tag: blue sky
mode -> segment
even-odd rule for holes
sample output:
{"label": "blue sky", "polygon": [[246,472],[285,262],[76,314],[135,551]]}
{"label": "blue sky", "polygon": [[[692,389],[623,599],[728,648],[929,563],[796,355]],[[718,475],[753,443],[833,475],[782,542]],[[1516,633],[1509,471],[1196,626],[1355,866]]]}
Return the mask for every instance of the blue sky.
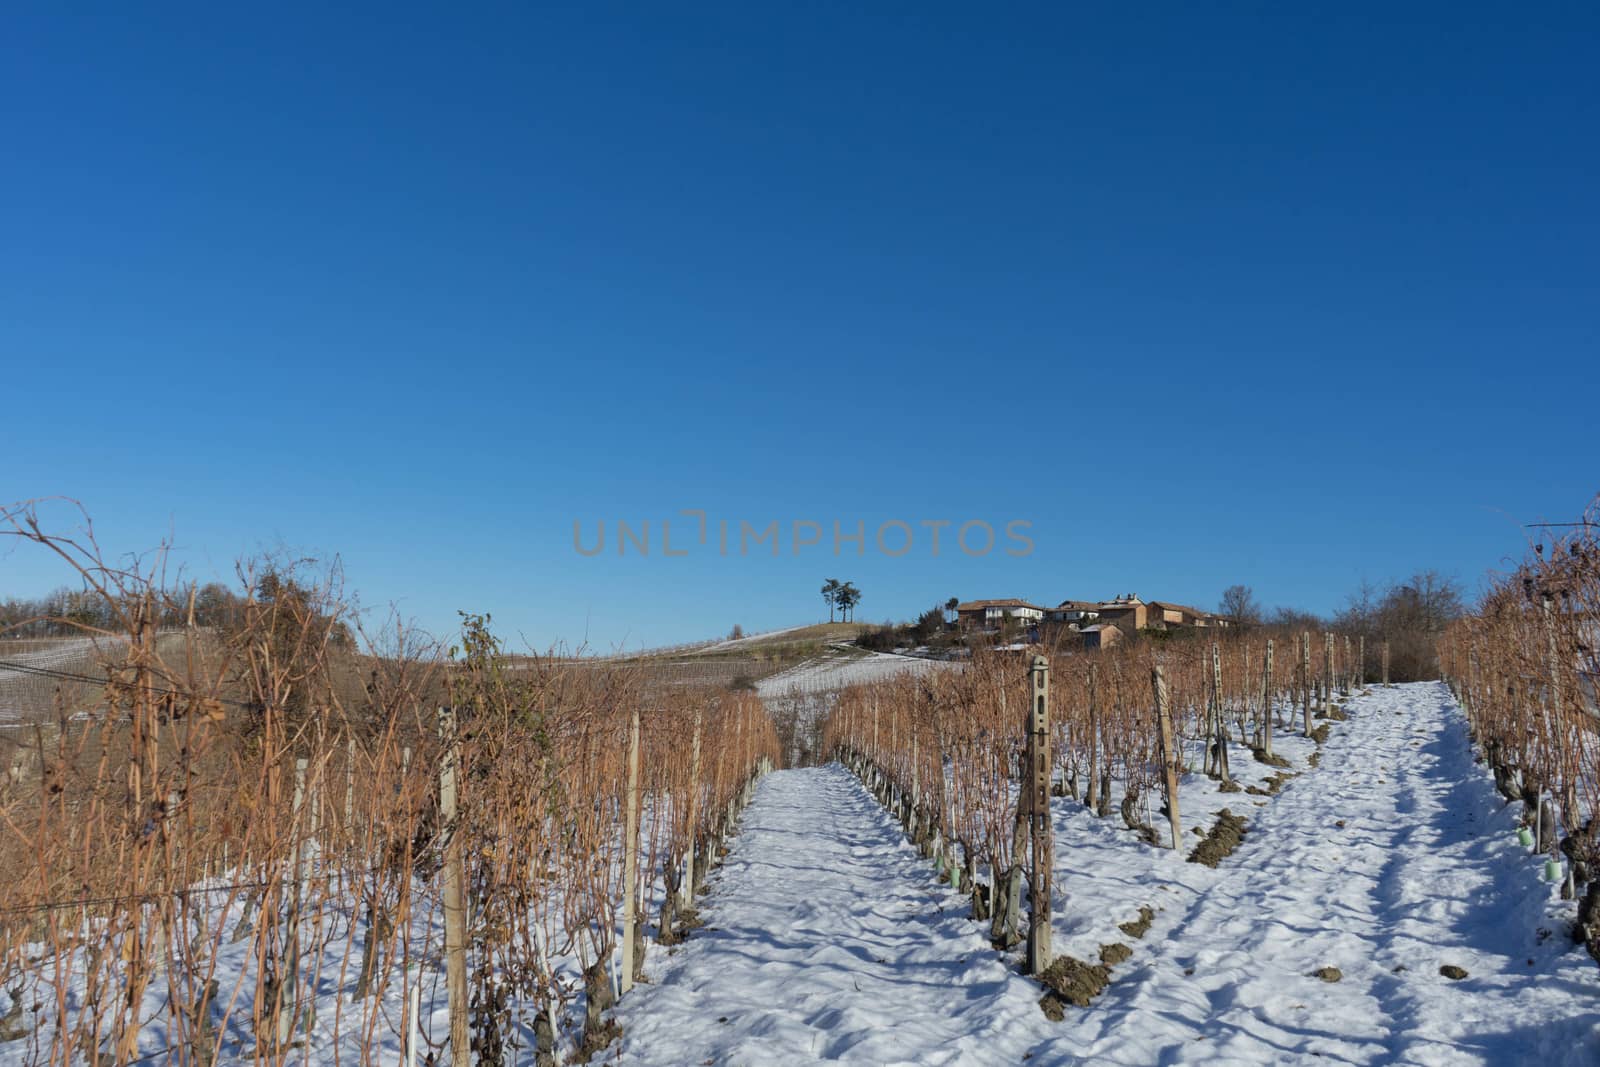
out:
{"label": "blue sky", "polygon": [[[1600,487],[1596,426],[1600,19],[1593,6],[1339,5],[1312,14],[1275,5],[1031,7],[792,5],[427,9],[391,4],[337,13],[314,8],[9,9],[0,43],[1,358],[9,401],[0,500],[64,493],[84,501],[111,549],[146,549],[170,533],[193,575],[228,575],[234,557],[279,545],[340,557],[362,598],[444,631],[467,608],[534,643],[655,644],[815,620],[826,576],[862,586],[861,618],[903,617],[950,596],[1100,597],[1128,591],[1209,606],[1240,580],[1267,603],[1332,610],[1354,586],[1433,566],[1473,584],[1523,545],[1519,522],[1572,518]],[[931,554],[923,520],[988,521],[1000,537],[989,555]],[[37,552],[0,553],[0,593],[42,593],[66,576]],[[707,511],[712,543],[664,559],[659,523],[673,519],[674,546],[693,523],[680,509]],[[738,522],[785,527],[781,555],[737,554]],[[615,554],[616,520],[653,526],[651,555]],[[878,553],[871,532],[896,519],[918,536],[903,557]],[[866,554],[833,556],[832,522],[868,528]],[[573,522],[610,527],[606,553],[574,552]],[[788,532],[797,519],[824,525],[824,545],[793,553]],[[1006,556],[1003,526],[1028,521],[1032,554]],[[736,530],[729,556],[714,551],[719,518]]]}

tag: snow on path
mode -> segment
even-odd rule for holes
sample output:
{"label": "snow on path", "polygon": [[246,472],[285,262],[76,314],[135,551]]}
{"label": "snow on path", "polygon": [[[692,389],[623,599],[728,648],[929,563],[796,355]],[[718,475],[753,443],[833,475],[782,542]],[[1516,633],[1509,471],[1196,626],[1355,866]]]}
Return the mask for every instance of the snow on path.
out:
{"label": "snow on path", "polygon": [[[1378,690],[1349,704],[1350,721],[1335,722],[1319,768],[1289,783],[1275,803],[1251,815],[1251,832],[1219,876],[1181,908],[1169,907],[1151,936],[1167,938],[1138,972],[1134,989],[1118,991],[1115,999],[1140,1019],[1139,1029],[1168,1049],[1164,1062],[1293,1062],[1312,1055],[1322,1062],[1435,1064],[1600,1063],[1600,976],[1594,962],[1566,936],[1570,907],[1554,900],[1554,888],[1538,881],[1538,863],[1514,842],[1516,811],[1504,805],[1473,755],[1461,716],[1443,685],[1425,683]],[[1343,980],[1327,984],[1309,973],[1325,965],[1339,968]],[[1455,982],[1440,974],[1442,964],[1463,967],[1469,977]]]}
{"label": "snow on path", "polygon": [[969,918],[965,900],[933,882],[931,865],[906,843],[900,829],[841,766],[770,773],[742,817],[742,830],[701,907],[706,926],[664,963],[657,956],[651,982],[623,1000],[619,1015],[625,1036],[616,1061],[625,1064],[784,1065],[833,1061],[867,1064],[968,1064],[993,1062],[986,1033],[1008,1030],[1046,1035],[1035,985],[1007,967]]}
{"label": "snow on path", "polygon": [[[651,956],[651,982],[621,1003],[624,1040],[617,1062],[628,1064],[788,1064],[836,1060],[867,1064],[1278,1064],[1600,1064],[1600,968],[1566,936],[1573,909],[1537,878],[1539,862],[1515,843],[1516,809],[1505,806],[1471,753],[1463,721],[1444,687],[1430,683],[1375,690],[1348,703],[1349,721],[1334,722],[1318,768],[1293,780],[1271,801],[1235,793],[1226,802],[1251,821],[1244,845],[1216,871],[1139,843],[1115,818],[1095,819],[1069,800],[1058,800],[1056,949],[1092,959],[1097,944],[1122,940],[1135,950],[1094,1005],[1050,1024],[1036,1006],[1040,990],[990,947],[963,900],[933,882],[931,869],[853,778],[839,767],[777,772],[764,779],[701,912],[709,926],[670,956]],[[1185,826],[1211,821],[1210,783],[1190,778]],[[1145,940],[1133,940],[1114,928],[1146,902],[1160,910]],[[1454,982],[1438,973],[1445,963],[1465,968],[1468,978]],[[1337,966],[1343,979],[1325,983],[1310,972]]]}

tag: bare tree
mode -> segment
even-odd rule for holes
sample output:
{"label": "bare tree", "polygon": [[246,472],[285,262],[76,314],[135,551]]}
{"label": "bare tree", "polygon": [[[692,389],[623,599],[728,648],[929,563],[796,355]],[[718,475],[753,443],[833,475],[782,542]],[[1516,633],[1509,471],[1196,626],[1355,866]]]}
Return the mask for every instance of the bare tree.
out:
{"label": "bare tree", "polygon": [[1250,586],[1236,584],[1225,589],[1220,602],[1219,613],[1232,619],[1239,625],[1253,625],[1261,622],[1262,612]]}
{"label": "bare tree", "polygon": [[1429,569],[1415,574],[1405,581],[1390,588],[1377,605],[1375,621],[1380,635],[1391,643],[1391,676],[1400,681],[1436,678],[1439,674],[1436,644],[1448,625],[1465,613],[1461,589],[1456,580]]}

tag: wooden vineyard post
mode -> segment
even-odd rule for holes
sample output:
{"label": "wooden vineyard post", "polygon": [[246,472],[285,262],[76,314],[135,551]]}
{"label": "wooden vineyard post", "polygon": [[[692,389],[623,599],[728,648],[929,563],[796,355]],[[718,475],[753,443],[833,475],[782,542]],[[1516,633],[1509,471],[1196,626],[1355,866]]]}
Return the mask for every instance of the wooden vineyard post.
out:
{"label": "wooden vineyard post", "polygon": [[[321,850],[316,844],[321,825],[322,770],[325,763],[319,769],[308,793],[308,832],[300,847],[300,860],[298,876],[300,900],[305,901],[311,897],[311,879],[313,870],[312,857],[314,848]],[[313,996],[305,1011],[303,1020],[297,1015],[297,1024],[303,1021],[307,1040],[311,1037],[315,1023],[315,1001]]]}
{"label": "wooden vineyard post", "polygon": [[872,750],[870,758],[874,768],[874,780],[875,788],[878,775],[877,770],[881,763],[878,744],[879,708],[878,697],[874,695],[872,709]]}
{"label": "wooden vineyard post", "polygon": [[354,806],[356,743],[353,734],[347,734],[347,774],[346,791],[344,805],[344,832],[350,839],[354,840],[353,818]]}
{"label": "wooden vineyard post", "polygon": [[1360,689],[1365,687],[1365,635],[1360,635],[1358,639],[1357,672],[1356,687]]}
{"label": "wooden vineyard post", "polygon": [[898,702],[891,707],[890,724],[890,740],[889,753],[897,755],[900,751],[898,743]]}
{"label": "wooden vineyard post", "polygon": [[407,1019],[405,1027],[404,1054],[405,1067],[417,1067],[417,1054],[421,1036],[420,1031],[420,982],[411,982],[411,968],[407,967],[404,972],[406,983]]}
{"label": "wooden vineyard post", "polygon": [[1053,828],[1050,810],[1049,790],[1051,765],[1048,698],[1049,686],[1049,660],[1042,655],[1033,657],[1031,669],[1032,699],[1028,738],[1030,777],[1028,783],[1028,811],[1031,821],[1032,867],[1030,886],[1031,909],[1028,942],[1029,969],[1036,976],[1042,976],[1051,961],[1051,874],[1053,862]]}
{"label": "wooden vineyard post", "polygon": [[1334,686],[1334,658],[1335,646],[1334,635],[1328,631],[1325,635],[1325,655],[1323,689],[1323,710],[1325,714],[1331,711],[1331,703]]}
{"label": "wooden vineyard post", "polygon": [[1152,679],[1164,771],[1164,785],[1171,829],[1171,847],[1176,850],[1180,847],[1182,832],[1179,804],[1179,773],[1180,755],[1175,744],[1174,733],[1171,719],[1169,691],[1163,668],[1157,665],[1152,671]]}
{"label": "wooden vineyard post", "polygon": [[1563,709],[1563,694],[1560,667],[1562,660],[1559,649],[1552,603],[1548,595],[1542,598],[1542,619],[1547,645],[1547,670],[1550,676],[1549,697],[1549,705],[1554,716],[1559,722]]}
{"label": "wooden vineyard post", "polygon": [[1216,714],[1215,693],[1210,684],[1209,671],[1204,676],[1205,701],[1200,733],[1202,744],[1202,772],[1210,777],[1216,777],[1215,720]]}
{"label": "wooden vineyard post", "polygon": [[452,1067],[470,1067],[470,1043],[468,1034],[467,931],[464,858],[457,824],[458,808],[457,782],[459,747],[453,709],[441,706],[438,711],[438,730],[442,746],[439,781],[441,818],[445,833],[443,881],[443,904],[447,987],[450,1024],[450,1047]]}
{"label": "wooden vineyard post", "polygon": [[1341,674],[1341,691],[1347,697],[1351,694],[1352,688],[1351,661],[1352,646],[1350,637],[1347,633],[1344,637],[1344,668]]}
{"label": "wooden vineyard post", "polygon": [[[274,1008],[277,1048],[280,1052],[288,1049],[294,1028],[295,986],[299,963],[299,927],[304,879],[305,855],[304,837],[296,845],[296,869],[285,939],[283,973],[278,983],[276,1001]],[[294,792],[292,806],[292,825],[297,834],[303,833],[301,826],[301,815],[305,802],[305,791],[308,762],[307,758],[298,758],[296,762]]]}
{"label": "wooden vineyard post", "polygon": [[910,776],[911,781],[910,796],[910,818],[913,836],[916,837],[916,820],[921,807],[920,800],[920,779],[918,761],[918,738],[913,728],[911,734]]}
{"label": "wooden vineyard post", "polygon": [[1272,683],[1274,646],[1273,639],[1266,640],[1263,679],[1262,728],[1262,748],[1269,760],[1272,755],[1273,705],[1273,692]]}
{"label": "wooden vineyard post", "polygon": [[1390,645],[1388,639],[1383,642],[1381,655],[1382,659],[1382,685],[1387,688],[1390,684],[1389,678],[1390,674]]}
{"label": "wooden vineyard post", "polygon": [[1211,656],[1213,704],[1213,741],[1216,753],[1215,760],[1216,771],[1221,781],[1225,784],[1231,783],[1231,778],[1227,747],[1228,735],[1223,699],[1220,657],[1220,644],[1214,641]]}
{"label": "wooden vineyard post", "polygon": [[689,838],[686,853],[686,866],[682,894],[682,904],[686,907],[693,905],[695,869],[695,853],[697,845],[697,815],[700,787],[702,711],[697,707],[694,718],[691,759],[690,787],[688,793],[687,825]]}
{"label": "wooden vineyard post", "polygon": [[632,712],[628,756],[628,778],[626,802],[622,966],[620,992],[624,994],[631,990],[633,984],[636,914],[636,887],[639,859],[638,855],[640,750],[640,710],[635,706]]}
{"label": "wooden vineyard post", "polygon": [[1087,787],[1084,798],[1085,804],[1092,812],[1096,811],[1096,801],[1099,785],[1099,730],[1097,700],[1097,670],[1095,665],[1091,664],[1088,669],[1087,680],[1087,700],[1088,744],[1089,766]]}
{"label": "wooden vineyard post", "polygon": [[1312,734],[1312,684],[1310,660],[1310,636],[1308,631],[1303,631],[1301,644],[1302,658],[1301,670],[1302,680],[1303,735],[1309,738]]}

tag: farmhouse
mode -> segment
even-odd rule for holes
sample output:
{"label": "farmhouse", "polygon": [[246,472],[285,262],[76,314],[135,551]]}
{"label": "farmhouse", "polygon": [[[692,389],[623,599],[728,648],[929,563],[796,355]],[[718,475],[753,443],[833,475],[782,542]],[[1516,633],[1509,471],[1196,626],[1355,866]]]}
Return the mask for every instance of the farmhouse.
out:
{"label": "farmhouse", "polygon": [[1114,626],[1121,631],[1124,636],[1132,636],[1148,625],[1149,613],[1149,606],[1132,592],[1102,603],[1099,607],[1099,618],[1101,622]]}
{"label": "farmhouse", "polygon": [[965,631],[994,629],[1008,618],[1024,625],[1044,623],[1084,633],[1086,647],[1104,647],[1119,639],[1134,636],[1144,629],[1163,630],[1228,626],[1233,621],[1224,616],[1186,605],[1160,601],[1145,602],[1134,593],[1128,593],[1103,601],[1065,599],[1055,607],[1046,609],[1017,598],[975,600],[959,604],[957,608],[958,625]]}
{"label": "farmhouse", "polygon": [[1083,647],[1088,650],[1093,650],[1110,647],[1123,639],[1122,631],[1110,624],[1097,623],[1082,628]]}
{"label": "farmhouse", "polygon": [[1057,607],[1047,610],[1045,621],[1085,626],[1099,619],[1099,601],[1063,600]]}
{"label": "farmhouse", "polygon": [[1187,606],[1165,602],[1153,601],[1148,605],[1147,624],[1158,628],[1178,626],[1213,627],[1226,627],[1232,622],[1227,617]]}
{"label": "farmhouse", "polygon": [[998,625],[1009,617],[1024,625],[1034,624],[1042,621],[1045,615],[1045,609],[1017,598],[978,600],[957,604],[957,623],[964,629],[986,628]]}

